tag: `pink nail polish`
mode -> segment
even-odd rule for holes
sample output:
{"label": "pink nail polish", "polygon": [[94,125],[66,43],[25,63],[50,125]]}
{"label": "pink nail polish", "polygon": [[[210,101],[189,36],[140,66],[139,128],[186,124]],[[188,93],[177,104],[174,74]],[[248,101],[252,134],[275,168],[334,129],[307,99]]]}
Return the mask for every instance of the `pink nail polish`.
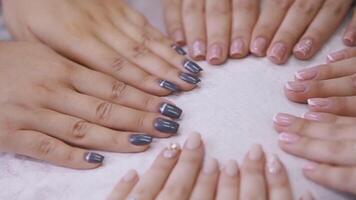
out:
{"label": "pink nail polish", "polygon": [[273,44],[272,48],[268,56],[268,57],[273,63],[278,64],[283,64],[285,62],[285,58],[287,53],[287,48],[285,44],[281,42],[276,42],[278,43]]}
{"label": "pink nail polish", "polygon": [[297,143],[300,138],[298,135],[290,133],[280,133],[278,137],[279,141],[280,141],[287,144],[293,144]]}
{"label": "pink nail polish", "polygon": [[257,56],[264,56],[265,54],[265,53],[267,46],[267,40],[263,37],[257,37],[253,42],[251,50],[252,53]]}
{"label": "pink nail polish", "polygon": [[318,109],[324,109],[330,106],[331,102],[329,99],[315,98],[313,99],[308,99],[308,104],[311,108]]}
{"label": "pink nail polish", "polygon": [[295,73],[296,80],[297,79],[301,81],[311,80],[315,78],[318,74],[318,70],[315,68],[311,68],[307,69],[301,70]]}
{"label": "pink nail polish", "polygon": [[282,113],[279,113],[274,116],[273,120],[277,125],[284,126],[289,126],[296,120],[296,116],[295,118],[294,116]]}
{"label": "pink nail polish", "polygon": [[304,164],[303,169],[307,171],[313,171],[320,165],[318,163],[312,162],[308,162]]}
{"label": "pink nail polish", "polygon": [[342,60],[346,58],[345,52],[342,50],[343,51],[333,52],[335,53],[330,53],[327,57],[327,62],[331,63],[334,62]]}
{"label": "pink nail polish", "polygon": [[322,114],[313,112],[306,112],[303,116],[303,118],[308,120],[315,121],[319,122],[322,121]]}
{"label": "pink nail polish", "polygon": [[308,87],[304,84],[296,82],[288,82],[287,84],[286,82],[285,88],[290,91],[296,93],[301,93],[306,92],[307,88]]}
{"label": "pink nail polish", "polygon": [[313,40],[311,39],[303,39],[296,45],[294,49],[294,53],[295,53],[297,57],[301,59],[306,58],[308,57],[312,49],[313,45]]}
{"label": "pink nail polish", "polygon": [[219,64],[222,60],[223,53],[223,49],[222,44],[216,43],[210,46],[208,51],[207,60],[212,64]]}
{"label": "pink nail polish", "polygon": [[173,39],[176,43],[180,45],[183,44],[184,44],[185,39],[183,31],[181,29],[177,29],[179,30],[174,31],[172,35]]}
{"label": "pink nail polish", "polygon": [[244,41],[240,38],[236,38],[238,39],[233,40],[231,44],[230,51],[230,56],[234,58],[240,58],[244,56],[244,52],[245,46]]}
{"label": "pink nail polish", "polygon": [[191,47],[191,55],[194,59],[198,60],[202,60],[205,59],[206,51],[206,46],[204,42],[202,41],[198,40],[194,42]]}
{"label": "pink nail polish", "polygon": [[355,28],[351,28],[348,30],[347,31],[344,36],[344,40],[343,38],[345,44],[349,46],[355,45],[356,39],[356,32]]}
{"label": "pink nail polish", "polygon": [[224,171],[228,176],[233,177],[237,175],[238,173],[238,166],[235,160],[229,160],[226,164],[224,168]]}

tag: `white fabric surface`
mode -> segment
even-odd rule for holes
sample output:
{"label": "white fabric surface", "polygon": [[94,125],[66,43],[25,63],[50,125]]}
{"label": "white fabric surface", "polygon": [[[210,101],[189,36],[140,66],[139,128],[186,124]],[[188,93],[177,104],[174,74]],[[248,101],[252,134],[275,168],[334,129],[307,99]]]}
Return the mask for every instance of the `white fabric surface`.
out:
{"label": "white fabric surface", "polygon": [[[104,199],[121,176],[129,169],[134,168],[142,172],[146,169],[160,150],[170,141],[183,141],[188,133],[192,131],[198,131],[202,133],[207,147],[207,154],[218,158],[222,161],[233,158],[241,160],[251,144],[256,143],[261,143],[268,154],[278,153],[288,169],[294,192],[298,196],[306,190],[312,191],[317,199],[328,200],[354,199],[352,197],[325,189],[306,180],[301,173],[302,160],[284,153],[277,147],[277,135],[272,126],[272,118],[274,114],[281,111],[299,115],[308,110],[306,106],[289,102],[284,96],[282,91],[283,83],[292,78],[294,72],[306,66],[324,63],[327,53],[343,48],[341,41],[342,27],[336,34],[312,61],[304,62],[292,58],[285,66],[275,66],[265,59],[255,58],[251,56],[242,60],[230,60],[223,66],[210,66],[204,62],[200,63],[205,69],[203,81],[198,89],[171,98],[185,111],[181,125],[180,135],[171,139],[157,140],[149,151],[139,154],[125,154],[103,153],[106,157],[104,166],[96,170],[84,171],[71,170],[28,159],[21,156],[15,156],[11,154],[0,154],[0,199],[4,200],[27,199],[32,200],[63,199],[67,200],[76,199],[85,199],[89,200]],[[158,0],[133,0],[129,3],[145,13],[152,23],[164,31],[161,6]]]}

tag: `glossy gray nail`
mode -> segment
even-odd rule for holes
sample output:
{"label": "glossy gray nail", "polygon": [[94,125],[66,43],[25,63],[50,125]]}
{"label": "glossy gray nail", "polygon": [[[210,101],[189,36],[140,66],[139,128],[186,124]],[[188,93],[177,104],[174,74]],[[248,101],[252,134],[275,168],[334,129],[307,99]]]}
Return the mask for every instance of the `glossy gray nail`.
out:
{"label": "glossy gray nail", "polygon": [[137,146],[146,145],[150,144],[151,142],[152,144],[153,137],[149,136],[150,135],[138,134],[134,134],[135,135],[131,135],[129,138],[130,143]]}
{"label": "glossy gray nail", "polygon": [[178,107],[174,105],[167,103],[163,103],[162,105],[161,103],[160,109],[160,113],[165,116],[175,119],[179,119],[182,113],[182,109],[181,109]]}
{"label": "glossy gray nail", "polygon": [[186,69],[190,72],[196,74],[204,70],[196,63],[192,61],[187,59],[187,61],[186,59],[183,63],[184,68]]}
{"label": "glossy gray nail", "polygon": [[175,134],[177,133],[179,128],[179,124],[176,122],[169,120],[161,118],[157,118],[154,122],[154,126],[156,129],[157,130],[161,132],[171,134]]}
{"label": "glossy gray nail", "polygon": [[164,88],[165,89],[169,90],[173,92],[177,92],[180,91],[179,87],[173,83],[170,82],[166,80],[160,80],[159,83],[160,87]]}
{"label": "glossy gray nail", "polygon": [[187,54],[185,50],[183,48],[176,44],[173,44],[171,47],[179,54],[185,56]]}
{"label": "glossy gray nail", "polygon": [[202,81],[198,78],[186,73],[182,72],[181,74],[180,72],[179,78],[184,81],[190,84],[197,84]]}
{"label": "glossy gray nail", "polygon": [[104,159],[104,156],[101,155],[93,152],[88,152],[84,154],[84,159],[89,163],[102,163]]}

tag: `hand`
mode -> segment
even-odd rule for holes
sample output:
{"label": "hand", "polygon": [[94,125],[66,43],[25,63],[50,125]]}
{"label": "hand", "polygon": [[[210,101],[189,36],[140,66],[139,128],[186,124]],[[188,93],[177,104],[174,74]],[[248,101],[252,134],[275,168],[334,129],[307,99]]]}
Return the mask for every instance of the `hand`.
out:
{"label": "hand", "polygon": [[0,42],[0,106],[2,110],[0,114],[0,151],[21,154],[49,162],[54,164],[72,168],[87,169],[97,167],[102,163],[104,157],[85,149],[91,149],[118,152],[140,152],[146,150],[154,137],[167,137],[176,133],[180,125],[170,119],[159,114],[160,109],[163,114],[173,118],[179,117],[181,110],[164,99],[150,95],[116,80],[112,77],[83,67],[60,56],[50,49],[40,44],[17,42]]}
{"label": "hand", "polygon": [[[192,90],[200,80],[196,75],[202,70],[199,66],[176,52],[171,48],[172,42],[166,39],[163,35],[150,25],[144,17],[121,0],[93,0],[89,1],[75,0],[35,0],[30,2],[23,0],[3,0],[3,7],[6,24],[13,37],[18,40],[38,41],[44,43],[63,55],[94,70],[110,75],[127,84],[152,94],[160,96],[181,90]],[[176,46],[176,50],[182,50]]]}
{"label": "hand", "polygon": [[356,7],[354,7],[353,10],[353,16],[351,21],[347,27],[347,28],[344,34],[343,39],[344,44],[348,46],[355,46],[356,44]]}
{"label": "hand", "polygon": [[199,134],[191,134],[185,144],[182,151],[177,148],[166,148],[158,156],[148,171],[140,178],[134,170],[130,170],[116,186],[108,199],[112,200],[137,199],[161,199],[180,200],[189,199],[193,200],[197,199],[212,200],[261,199],[269,199],[274,200],[281,199],[285,200],[292,199],[292,195],[287,174],[283,165],[279,160],[277,156],[272,156],[267,165],[265,163],[264,153],[260,145],[253,145],[239,171],[236,161],[232,160],[228,161],[220,172],[219,165],[216,159],[208,158],[203,165],[204,153],[204,147]]}

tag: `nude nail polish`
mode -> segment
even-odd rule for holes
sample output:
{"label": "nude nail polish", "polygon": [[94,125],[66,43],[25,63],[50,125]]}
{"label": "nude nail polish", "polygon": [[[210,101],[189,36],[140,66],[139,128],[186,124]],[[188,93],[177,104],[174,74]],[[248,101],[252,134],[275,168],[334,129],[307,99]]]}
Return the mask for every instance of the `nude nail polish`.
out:
{"label": "nude nail polish", "polygon": [[231,44],[230,51],[230,56],[233,58],[239,58],[243,57],[245,50],[244,52],[245,46],[243,39],[239,38],[235,39],[234,39]]}
{"label": "nude nail polish", "polygon": [[224,172],[227,173],[225,174],[231,177],[233,177],[237,175],[238,173],[238,166],[235,160],[231,160],[227,161],[227,162],[224,168]]}
{"label": "nude nail polish", "polygon": [[322,121],[322,115],[320,113],[310,112],[306,112],[305,114],[304,112],[303,118],[308,120],[317,121]]}
{"label": "nude nail polish", "polygon": [[209,175],[215,174],[218,170],[219,166],[217,160],[214,158],[212,158],[208,157],[205,161],[203,166],[203,170],[202,168],[204,174]]}
{"label": "nude nail polish", "polygon": [[183,110],[178,107],[172,104],[166,103],[162,103],[159,109],[161,114],[165,116],[169,117],[173,119],[179,119],[181,117]]}
{"label": "nude nail polish", "polygon": [[257,161],[261,160],[263,155],[263,151],[261,145],[257,144],[253,144],[250,149],[248,153],[248,158],[253,161]]}
{"label": "nude nail polish", "polygon": [[267,46],[267,42],[266,38],[262,37],[257,37],[253,42],[252,44],[251,51],[254,55],[259,56],[264,56],[266,51]]}
{"label": "nude nail polish", "polygon": [[269,159],[267,164],[268,170],[269,173],[275,175],[281,172],[282,169],[282,165],[277,155],[273,154],[275,155],[272,155]]}
{"label": "nude nail polish", "polygon": [[326,108],[330,106],[331,102],[329,99],[317,98],[313,98],[315,99],[308,99],[308,105],[312,108],[317,109],[321,109]]}
{"label": "nude nail polish", "polygon": [[280,141],[287,144],[294,144],[298,142],[300,138],[298,135],[292,133],[288,133],[284,132],[285,133],[280,133],[278,137],[279,141]]}
{"label": "nude nail polish", "polygon": [[131,170],[128,171],[124,176],[122,180],[126,182],[131,182],[137,179],[138,176],[136,171],[131,169]]}
{"label": "nude nail polish", "polygon": [[294,50],[294,54],[299,58],[304,59],[302,58],[307,58],[311,52],[313,45],[313,40],[309,38],[301,40],[295,47]]}
{"label": "nude nail polish", "polygon": [[211,45],[208,50],[207,59],[211,64],[218,64],[222,61],[223,57],[222,59],[223,53],[223,48],[222,44],[216,43],[212,45]]}
{"label": "nude nail polish", "polygon": [[273,117],[274,124],[275,122],[277,125],[286,127],[291,125],[296,119],[297,118],[291,115],[282,113],[279,113],[277,114]]}
{"label": "nude nail polish", "polygon": [[287,48],[285,44],[281,42],[274,43],[269,54],[268,57],[273,63],[278,64],[283,64],[285,62],[285,58],[287,53]]}
{"label": "nude nail polish", "polygon": [[92,152],[88,152],[84,154],[84,160],[88,162],[89,163],[99,164],[99,163],[101,164],[103,162],[104,158],[105,157],[97,153]]}
{"label": "nude nail polish", "polygon": [[303,81],[315,79],[318,74],[318,70],[315,68],[311,68],[307,69],[301,70],[295,73],[295,76],[297,80]]}
{"label": "nude nail polish", "polygon": [[191,55],[194,59],[198,60],[202,60],[205,59],[206,51],[206,46],[204,42],[200,40],[196,40],[198,41],[195,41],[192,45],[190,49],[191,51]]}
{"label": "nude nail polish", "polygon": [[346,57],[345,53],[342,49],[342,51],[338,51],[333,53],[330,53],[327,57],[327,62],[331,63],[334,62],[345,59]]}
{"label": "nude nail polish", "polygon": [[195,150],[199,148],[201,144],[201,135],[197,133],[191,133],[187,140],[186,141],[184,147],[189,150]]}
{"label": "nude nail polish", "polygon": [[301,93],[306,92],[307,88],[307,86],[305,84],[296,82],[287,82],[285,86],[285,88],[291,92],[297,93]]}

